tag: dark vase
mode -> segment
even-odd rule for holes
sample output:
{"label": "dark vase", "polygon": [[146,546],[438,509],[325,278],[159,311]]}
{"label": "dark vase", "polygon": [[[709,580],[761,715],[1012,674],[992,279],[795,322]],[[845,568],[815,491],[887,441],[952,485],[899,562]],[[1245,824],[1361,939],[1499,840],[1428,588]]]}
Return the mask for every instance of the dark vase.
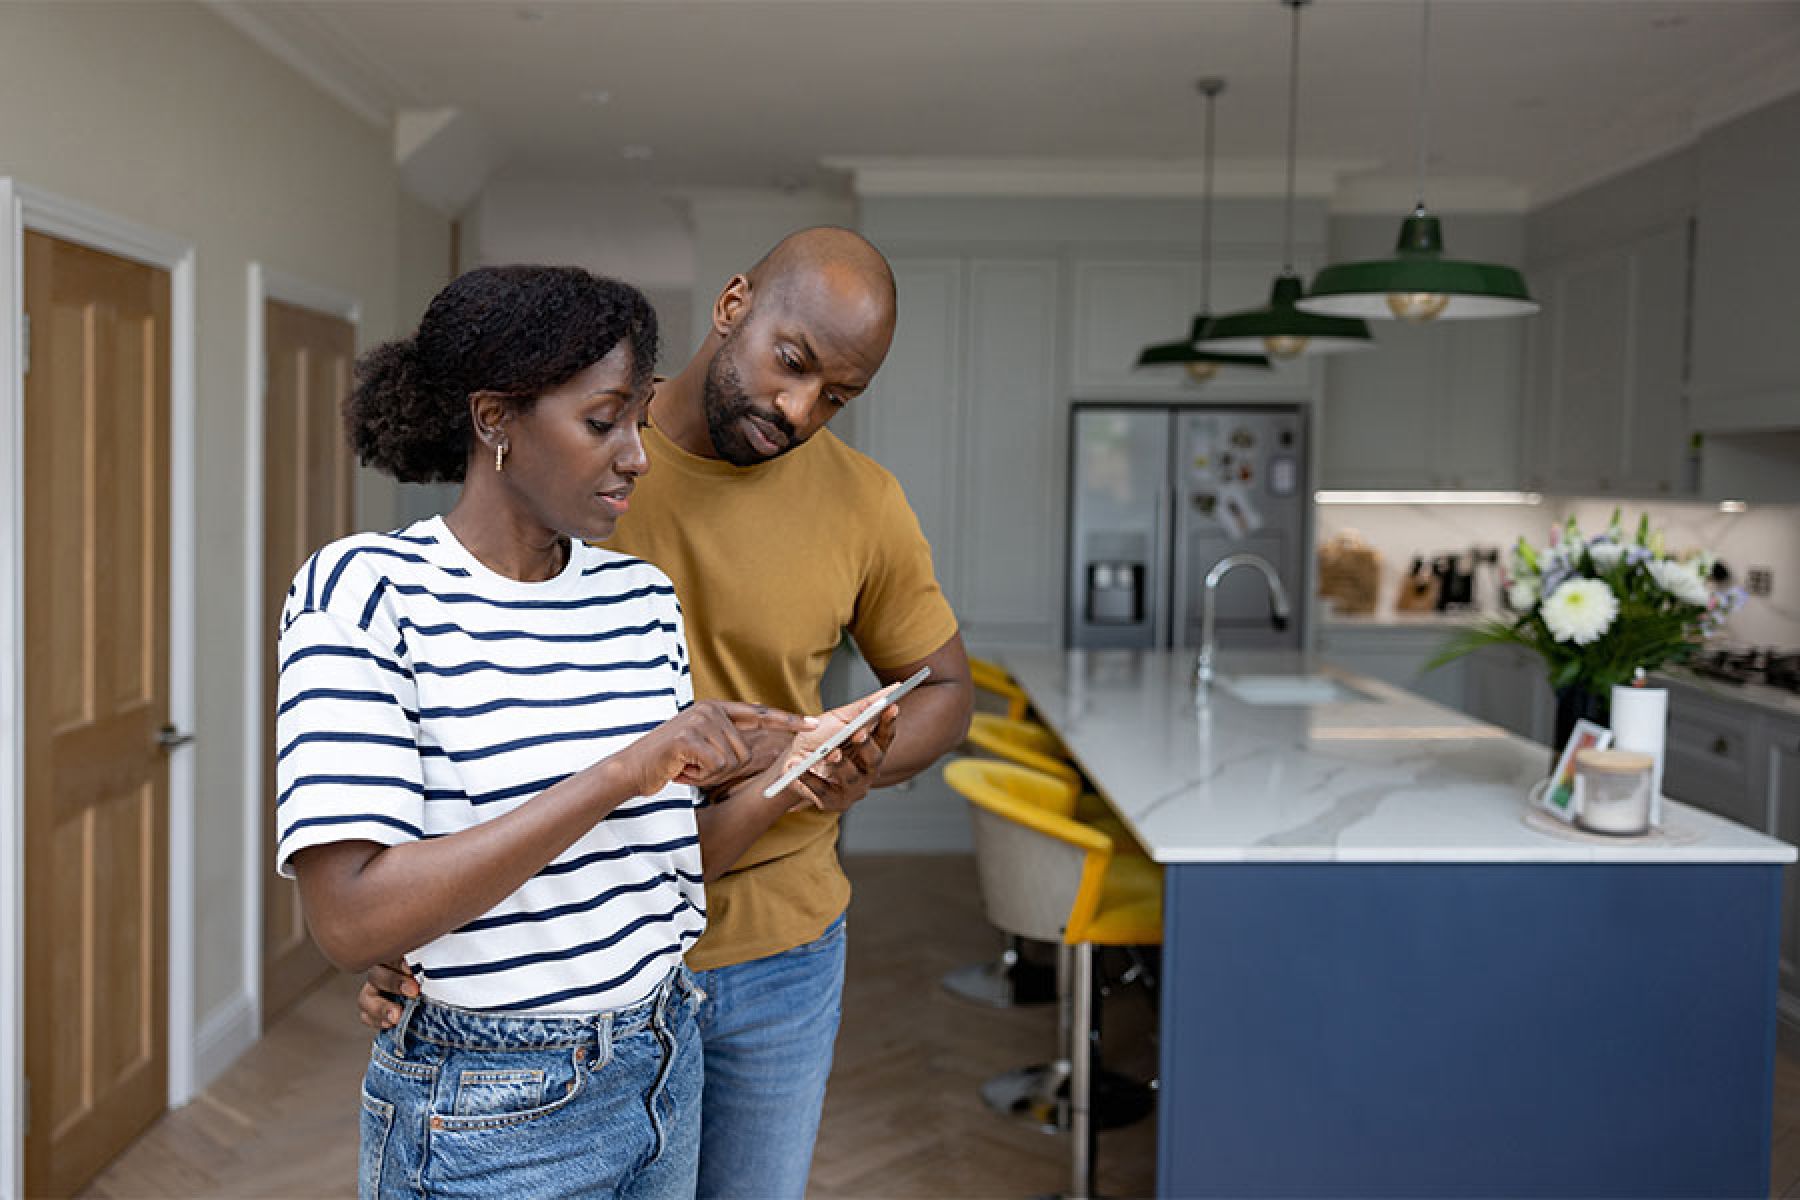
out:
{"label": "dark vase", "polygon": [[1553,765],[1567,743],[1578,720],[1585,719],[1604,726],[1609,722],[1610,694],[1605,692],[1594,692],[1577,684],[1556,690],[1556,707],[1552,761]]}

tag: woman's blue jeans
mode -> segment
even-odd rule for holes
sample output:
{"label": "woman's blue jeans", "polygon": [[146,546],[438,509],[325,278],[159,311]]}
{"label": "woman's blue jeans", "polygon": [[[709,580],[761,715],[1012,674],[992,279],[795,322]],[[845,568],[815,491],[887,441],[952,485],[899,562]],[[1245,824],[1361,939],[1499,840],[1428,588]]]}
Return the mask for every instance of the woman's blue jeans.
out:
{"label": "woman's blue jeans", "polygon": [[359,1191],[364,1200],[398,1197],[446,1197],[518,1200],[530,1197],[614,1197],[650,1200],[693,1196],[697,1177],[703,1068],[696,1014],[703,997],[686,968],[676,968],[650,997],[628,1008],[584,1018],[530,1018],[471,1011],[421,1000],[410,1001],[397,1026],[376,1036],[363,1086]]}

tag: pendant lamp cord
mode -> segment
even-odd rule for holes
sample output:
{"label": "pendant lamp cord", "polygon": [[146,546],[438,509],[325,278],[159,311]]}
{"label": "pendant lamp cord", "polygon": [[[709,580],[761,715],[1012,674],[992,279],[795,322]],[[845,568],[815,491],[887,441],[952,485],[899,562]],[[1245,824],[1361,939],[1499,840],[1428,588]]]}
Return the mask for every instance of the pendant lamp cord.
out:
{"label": "pendant lamp cord", "polygon": [[1214,129],[1214,103],[1218,90],[1223,86],[1222,82],[1204,80],[1201,86],[1205,101],[1205,114],[1202,229],[1201,234],[1202,283],[1201,292],[1201,313],[1210,314],[1210,280],[1212,257],[1212,220]]}
{"label": "pendant lamp cord", "polygon": [[1287,0],[1293,11],[1292,29],[1290,43],[1290,75],[1288,129],[1287,183],[1284,212],[1283,274],[1293,274],[1293,257],[1292,236],[1297,128],[1300,11],[1305,0]]}
{"label": "pendant lamp cord", "polygon": [[1428,103],[1430,6],[1430,0],[1422,0],[1418,91],[1416,108],[1418,113],[1416,165],[1416,211],[1422,214],[1425,210],[1425,179],[1427,167],[1429,135]]}

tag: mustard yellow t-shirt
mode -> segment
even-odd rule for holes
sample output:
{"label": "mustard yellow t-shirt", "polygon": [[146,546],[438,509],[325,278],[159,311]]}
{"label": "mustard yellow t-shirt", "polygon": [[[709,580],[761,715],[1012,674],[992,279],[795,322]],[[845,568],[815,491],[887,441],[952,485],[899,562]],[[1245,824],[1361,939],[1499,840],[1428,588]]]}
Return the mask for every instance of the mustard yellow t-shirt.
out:
{"label": "mustard yellow t-shirt", "polygon": [[[899,484],[886,469],[824,429],[786,455],[748,468],[688,454],[652,426],[643,433],[651,470],[639,480],[628,509],[607,546],[654,563],[672,578],[685,617],[695,696],[766,703],[805,715],[821,712],[820,681],[845,629],[872,667],[897,667],[925,657],[955,635],[957,622],[935,579],[929,547]],[[750,848],[732,871],[707,886],[708,929],[687,955],[690,967],[699,971],[764,957],[814,940],[846,908],[851,890],[836,858],[837,815],[813,812],[786,814]]]}

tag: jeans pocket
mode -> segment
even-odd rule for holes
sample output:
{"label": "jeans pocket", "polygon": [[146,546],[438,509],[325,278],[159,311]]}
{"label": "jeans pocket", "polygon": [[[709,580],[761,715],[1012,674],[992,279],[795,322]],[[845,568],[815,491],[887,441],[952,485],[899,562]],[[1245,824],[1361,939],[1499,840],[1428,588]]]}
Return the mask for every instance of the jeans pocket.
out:
{"label": "jeans pocket", "polygon": [[544,1102],[547,1079],[546,1070],[539,1068],[518,1069],[469,1069],[458,1072],[452,1111],[453,1115],[461,1117],[502,1116],[515,1114],[540,1107]]}
{"label": "jeans pocket", "polygon": [[443,1070],[457,1079],[451,1112],[433,1114],[429,1125],[434,1132],[468,1132],[522,1125],[561,1110],[581,1094],[589,1071],[587,1047],[581,1047],[565,1052],[548,1052],[533,1057],[534,1067],[496,1066],[491,1058],[472,1054],[463,1062],[449,1061]]}
{"label": "jeans pocket", "polygon": [[386,1155],[387,1142],[394,1122],[395,1105],[371,1096],[365,1089],[361,1096],[361,1111],[359,1131],[359,1196],[366,1200],[373,1200],[382,1194],[382,1170]]}

